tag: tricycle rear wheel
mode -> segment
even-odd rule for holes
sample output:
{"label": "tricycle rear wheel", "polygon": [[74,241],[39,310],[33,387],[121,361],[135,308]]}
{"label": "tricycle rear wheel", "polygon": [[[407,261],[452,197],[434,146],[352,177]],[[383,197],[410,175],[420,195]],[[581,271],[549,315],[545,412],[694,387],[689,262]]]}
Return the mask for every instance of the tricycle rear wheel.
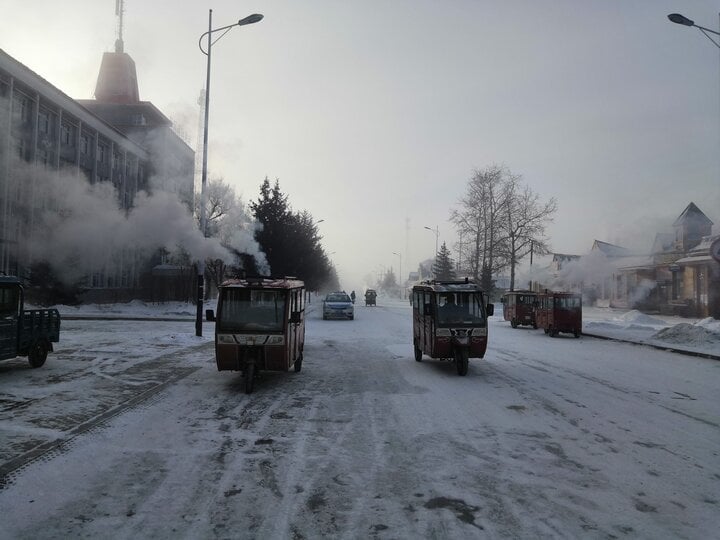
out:
{"label": "tricycle rear wheel", "polygon": [[255,363],[251,361],[246,364],[244,375],[245,379],[245,394],[251,394],[253,390],[254,381],[255,375]]}
{"label": "tricycle rear wheel", "polygon": [[417,362],[421,362],[423,354],[421,349],[416,345],[414,347],[414,355],[415,359]]}
{"label": "tricycle rear wheel", "polygon": [[37,340],[32,343],[28,352],[28,358],[30,365],[34,368],[38,368],[42,366],[45,362],[47,358],[48,353],[48,349],[47,345],[44,340]]}

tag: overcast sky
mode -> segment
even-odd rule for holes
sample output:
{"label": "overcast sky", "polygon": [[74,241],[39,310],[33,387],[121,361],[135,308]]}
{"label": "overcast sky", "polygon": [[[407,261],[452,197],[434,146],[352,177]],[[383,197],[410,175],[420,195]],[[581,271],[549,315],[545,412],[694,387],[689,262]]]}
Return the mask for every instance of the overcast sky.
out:
{"label": "overcast sky", "polygon": [[[263,177],[278,178],[294,209],[310,211],[322,223],[318,226],[346,289],[361,289],[363,277],[402,263],[403,275],[434,254],[435,234],[423,227],[438,228],[440,241],[452,246],[457,238],[448,219],[474,170],[501,163],[523,178],[544,200],[556,197],[559,209],[548,233],[554,252],[585,254],[595,239],[648,250],[656,232],[667,230],[691,200],[718,225],[720,221],[720,50],[696,29],[669,23],[667,14],[678,11],[705,27],[718,29],[720,2],[705,0],[525,0],[318,0],[230,1],[125,0],[124,49],[136,62],[141,100],[150,101],[177,123],[195,147],[199,113],[198,98],[205,81],[206,58],[198,49],[199,36],[208,29],[208,10],[213,8],[213,27],[225,26],[253,13],[265,14],[260,23],[231,30],[212,49],[209,176],[222,176],[247,200],[257,198]],[[92,98],[103,52],[112,51],[117,34],[115,0],[0,0],[0,47],[73,98]]]}

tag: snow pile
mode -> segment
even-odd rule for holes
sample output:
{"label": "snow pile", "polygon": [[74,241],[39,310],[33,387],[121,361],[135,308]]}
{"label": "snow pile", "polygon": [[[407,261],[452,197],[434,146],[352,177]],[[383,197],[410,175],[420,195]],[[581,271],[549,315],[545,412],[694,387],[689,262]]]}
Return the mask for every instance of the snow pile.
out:
{"label": "snow pile", "polygon": [[637,310],[632,310],[620,316],[613,319],[626,326],[635,325],[646,325],[667,326],[667,323],[663,320],[652,317]]}
{"label": "snow pile", "polygon": [[706,318],[694,324],[686,323],[681,323],[661,330],[655,333],[651,338],[664,342],[696,346],[713,346],[716,344],[719,351],[720,349],[720,321],[710,318]]}
{"label": "snow pile", "polygon": [[631,310],[621,315],[604,320],[598,321],[588,321],[583,324],[587,328],[598,329],[633,331],[638,331],[646,333],[657,331],[668,326],[667,321],[652,317],[637,310]]}

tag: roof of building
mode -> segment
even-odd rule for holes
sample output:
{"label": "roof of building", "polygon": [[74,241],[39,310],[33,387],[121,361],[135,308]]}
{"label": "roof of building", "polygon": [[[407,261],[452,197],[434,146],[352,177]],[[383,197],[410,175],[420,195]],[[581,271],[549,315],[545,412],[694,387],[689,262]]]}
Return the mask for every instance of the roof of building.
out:
{"label": "roof of building", "polygon": [[675,226],[683,225],[689,221],[693,221],[712,225],[713,223],[692,201],[683,211],[673,224]]}
{"label": "roof of building", "polygon": [[582,256],[578,255],[566,254],[557,253],[553,253],[553,261],[560,260],[573,260],[578,259]]}
{"label": "roof of building", "polygon": [[605,254],[606,256],[611,257],[625,257],[633,255],[631,251],[626,248],[601,241],[596,239],[593,243],[591,250],[598,250]]}
{"label": "roof of building", "polygon": [[654,240],[651,250],[652,254],[662,253],[674,250],[674,245],[675,235],[672,233],[657,233]]}

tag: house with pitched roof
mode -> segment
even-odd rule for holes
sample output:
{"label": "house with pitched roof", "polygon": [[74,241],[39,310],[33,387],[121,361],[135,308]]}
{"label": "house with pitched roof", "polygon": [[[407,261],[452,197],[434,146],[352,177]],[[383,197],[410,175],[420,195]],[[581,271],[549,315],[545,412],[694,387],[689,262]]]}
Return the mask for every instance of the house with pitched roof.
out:
{"label": "house with pitched roof", "polygon": [[582,292],[585,303],[604,307],[631,308],[668,314],[692,317],[720,317],[720,263],[711,256],[711,247],[715,241],[720,241],[720,234],[712,234],[713,223],[692,201],[672,224],[673,232],[657,232],[648,253],[637,253],[623,247],[594,239],[590,252],[582,256],[555,254],[544,283],[536,282],[535,290],[546,288]]}
{"label": "house with pitched roof", "polygon": [[712,235],[713,223],[692,201],[673,223],[674,233],[657,233],[650,254],[632,261],[627,259],[619,268],[618,276],[626,285],[620,300],[625,306],[684,316],[703,317],[711,316],[720,318],[720,263],[710,256],[710,246],[720,235]]}

